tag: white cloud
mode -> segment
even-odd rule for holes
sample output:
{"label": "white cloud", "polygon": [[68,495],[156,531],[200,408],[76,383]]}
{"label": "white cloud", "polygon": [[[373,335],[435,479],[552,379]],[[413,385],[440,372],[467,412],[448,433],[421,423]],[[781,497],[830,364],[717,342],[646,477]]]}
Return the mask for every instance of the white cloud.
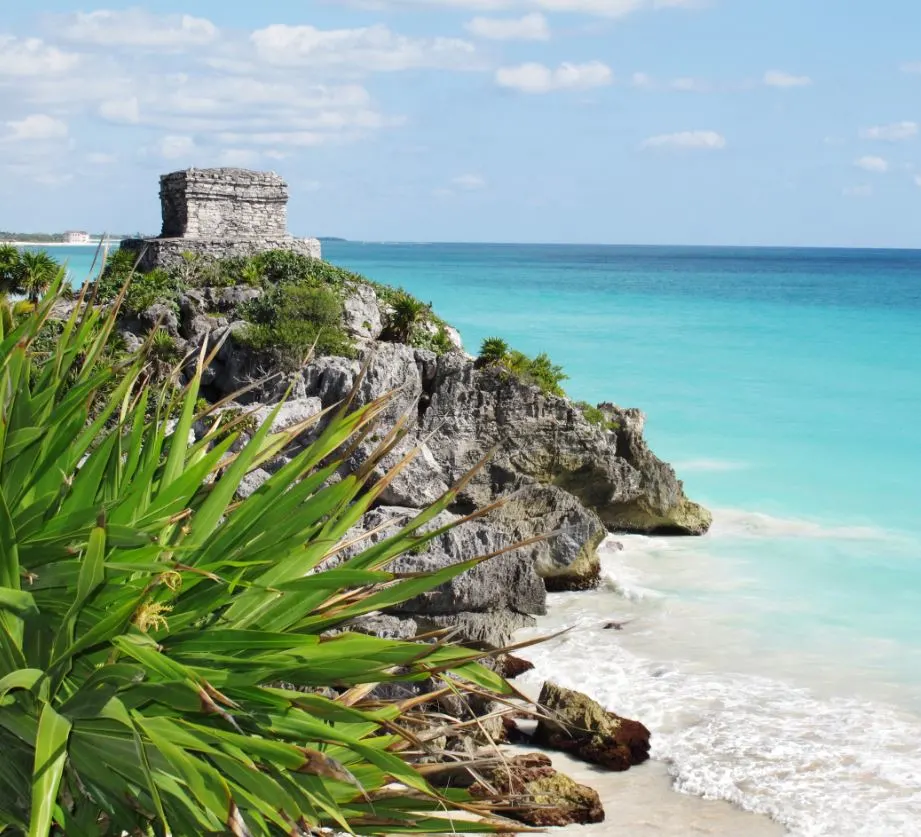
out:
{"label": "white cloud", "polygon": [[516,66],[501,67],[496,71],[495,80],[499,86],[518,90],[525,93],[540,94],[556,90],[573,89],[586,89],[610,85],[613,81],[613,74],[608,66],[598,61],[579,64],[564,63],[555,68],[537,63],[527,63]]}
{"label": "white cloud", "polygon": [[855,166],[869,172],[878,173],[884,173],[888,171],[890,167],[888,161],[881,157],[868,155],[860,158],[854,161]]}
{"label": "white cloud", "polygon": [[[119,124],[149,126],[173,135],[212,136],[219,144],[242,148],[253,143],[264,145],[273,141],[265,135],[292,134],[285,144],[308,145],[334,141],[339,134],[352,141],[373,131],[403,125],[403,117],[384,114],[375,109],[368,91],[361,84],[313,85],[279,80],[272,70],[264,78],[232,77],[210,74],[198,76],[178,74],[137,79],[132,86],[136,94],[126,98],[106,99],[99,104],[98,111],[103,118]],[[246,139],[249,134],[255,135],[251,143]]]}
{"label": "white cloud", "polygon": [[917,62],[907,62],[902,64],[901,67],[902,72],[910,74],[921,74],[921,61]]}
{"label": "white cloud", "polygon": [[630,84],[635,87],[646,89],[654,87],[655,83],[654,79],[648,74],[644,72],[635,72],[631,77]]}
{"label": "white cloud", "polygon": [[765,73],[763,81],[766,86],[778,88],[793,88],[813,85],[813,82],[811,78],[807,76],[798,76],[777,70],[772,70]]}
{"label": "white cloud", "polygon": [[140,105],[137,96],[125,99],[107,100],[102,102],[99,107],[99,114],[108,121],[121,124],[138,124],[140,120]]}
{"label": "white cloud", "polygon": [[91,152],[86,155],[86,161],[93,165],[108,165],[116,163],[118,159],[116,155],[103,152]]}
{"label": "white cloud", "polygon": [[704,92],[709,89],[707,83],[701,80],[688,77],[674,79],[669,86],[674,90],[688,92]]}
{"label": "white cloud", "polygon": [[477,60],[476,46],[466,41],[455,38],[411,38],[394,32],[382,24],[356,29],[321,30],[309,25],[299,26],[276,24],[253,32],[251,40],[260,58],[266,63],[277,66],[307,66],[344,68],[350,71],[397,71],[418,68],[466,68],[474,66]]}
{"label": "white cloud", "polygon": [[230,145],[247,143],[259,146],[279,146],[316,147],[330,142],[335,135],[314,131],[267,131],[246,133],[234,132],[223,132],[216,135],[217,142]]}
{"label": "white cloud", "polygon": [[662,91],[669,90],[683,92],[707,92],[714,88],[707,81],[692,77],[680,77],[667,81],[660,81],[646,72],[634,72],[629,81],[631,86],[638,89]]}
{"label": "white cloud", "polygon": [[914,180],[915,184],[919,187],[921,187],[921,175],[915,175]]}
{"label": "white cloud", "polygon": [[653,136],[648,138],[641,143],[641,147],[645,149],[689,149],[720,150],[726,147],[727,143],[722,135],[714,131],[699,130],[697,131],[687,131]]}
{"label": "white cloud", "polygon": [[13,120],[5,123],[8,133],[2,138],[6,141],[37,141],[67,138],[69,131],[67,124],[61,120],[45,114],[32,114],[21,120]]}
{"label": "white cloud", "polygon": [[455,187],[464,191],[475,191],[484,189],[487,185],[485,178],[477,174],[464,174],[453,179],[452,183]]}
{"label": "white cloud", "polygon": [[465,28],[474,36],[486,39],[503,41],[510,40],[545,41],[549,40],[551,36],[550,28],[547,19],[543,14],[538,12],[528,14],[514,19],[477,17],[467,23]]}
{"label": "white cloud", "polygon": [[69,172],[42,172],[33,174],[32,181],[40,185],[54,187],[63,185],[73,180],[73,174]]}
{"label": "white cloud", "polygon": [[60,75],[74,68],[79,63],[79,56],[73,53],[68,53],[49,45],[37,38],[19,39],[13,36],[0,36],[0,76],[11,76],[20,77]]}
{"label": "white cloud", "polygon": [[[380,109],[366,88],[354,79],[359,71],[443,66],[467,69],[481,61],[476,45],[460,39],[405,37],[383,26],[326,32],[308,27],[280,27],[296,46],[289,55],[263,60],[256,41],[268,50],[274,28],[262,29],[251,42],[247,34],[223,34],[207,21],[187,16],[159,16],[137,10],[50,16],[48,25],[65,41],[81,44],[68,53],[41,40],[0,36],[0,92],[14,93],[20,108],[0,117],[0,141],[12,139],[14,129],[3,121],[26,114],[47,114],[75,133],[80,125],[80,143],[67,148],[60,140],[53,151],[57,166],[85,171],[104,162],[90,160],[88,150],[109,146],[95,141],[90,131],[100,131],[100,120],[127,128],[119,133],[148,159],[190,154],[196,163],[236,159],[253,160],[317,145],[359,141],[375,133],[404,124],[406,118]],[[29,143],[4,144],[4,165],[13,164],[29,152]],[[41,125],[29,123],[16,129],[19,133],[39,130]],[[194,138],[194,148],[183,142],[174,138]],[[163,58],[165,52],[184,53],[181,57]],[[129,129],[141,126],[150,137]],[[52,153],[40,143],[36,148]]]}
{"label": "white cloud", "polygon": [[846,187],[842,190],[842,194],[844,197],[865,198],[872,196],[873,192],[872,186],[868,184],[851,187]]}
{"label": "white cloud", "polygon": [[100,10],[87,13],[81,12],[52,18],[53,27],[60,37],[78,43],[104,47],[108,49],[136,49],[160,51],[174,51],[211,44],[219,38],[218,28],[209,20],[188,15],[156,15],[139,8],[122,10]]}
{"label": "white cloud", "polygon": [[161,157],[168,160],[173,160],[183,158],[187,158],[196,151],[196,144],[193,138],[189,136],[177,135],[170,135],[162,138],[157,142],[154,148],[156,154]]}
{"label": "white cloud", "polygon": [[881,140],[895,142],[908,140],[913,138],[919,134],[919,127],[917,123],[910,121],[903,121],[886,125],[874,126],[860,130],[860,137],[864,139]]}
{"label": "white cloud", "polygon": [[222,151],[218,156],[216,161],[218,165],[222,166],[244,168],[254,168],[258,166],[261,160],[265,155],[254,149],[238,148],[229,148]]}
{"label": "white cloud", "polygon": [[707,4],[707,0],[350,0],[355,5],[377,9],[392,7],[405,7],[460,8],[485,12],[494,12],[522,6],[552,12],[574,13],[611,18],[620,18],[642,10],[654,10],[672,8],[699,8]]}

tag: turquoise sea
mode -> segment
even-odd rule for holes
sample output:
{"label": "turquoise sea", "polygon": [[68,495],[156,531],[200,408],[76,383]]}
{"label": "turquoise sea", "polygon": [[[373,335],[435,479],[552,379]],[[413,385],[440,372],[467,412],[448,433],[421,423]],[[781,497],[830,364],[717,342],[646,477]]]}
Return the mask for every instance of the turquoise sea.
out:
{"label": "turquoise sea", "polygon": [[[604,555],[606,583],[597,593],[556,595],[542,629],[573,627],[568,635],[533,652],[539,672],[590,692],[617,711],[641,719],[655,731],[655,756],[668,762],[679,789],[769,814],[798,835],[914,835],[921,827],[921,251],[335,243],[325,244],[326,259],[425,298],[460,330],[471,352],[487,336],[500,335],[526,353],[547,352],[568,371],[567,389],[575,398],[641,407],[648,414],[647,435],[656,453],[676,465],[690,495],[716,511],[712,534],[692,540],[627,537]],[[86,271],[88,251],[66,249],[74,272]],[[616,615],[630,621],[623,632],[603,631],[600,625]]]}

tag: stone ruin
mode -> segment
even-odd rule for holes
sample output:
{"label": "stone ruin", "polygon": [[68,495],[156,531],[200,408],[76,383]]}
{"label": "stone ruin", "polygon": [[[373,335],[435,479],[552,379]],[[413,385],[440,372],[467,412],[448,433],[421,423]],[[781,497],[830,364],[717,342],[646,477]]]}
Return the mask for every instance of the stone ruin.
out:
{"label": "stone ruin", "polygon": [[321,245],[317,239],[297,239],[287,233],[288,186],[275,172],[261,172],[232,168],[210,169],[190,169],[160,176],[160,193],[162,212],[162,230],[159,237],[147,239],[125,239],[120,248],[139,253],[139,270],[146,271],[160,267],[171,267],[182,262],[185,253],[214,258],[241,257],[276,249],[288,250],[321,259]]}

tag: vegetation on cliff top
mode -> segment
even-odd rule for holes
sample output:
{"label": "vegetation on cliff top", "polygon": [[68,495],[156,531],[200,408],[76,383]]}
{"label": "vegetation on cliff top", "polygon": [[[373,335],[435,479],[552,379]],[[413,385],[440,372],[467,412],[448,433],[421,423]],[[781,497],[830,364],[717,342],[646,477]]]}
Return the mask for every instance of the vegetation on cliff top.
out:
{"label": "vegetation on cliff top", "polygon": [[[136,273],[137,254],[120,250],[110,254],[96,290],[99,301],[113,301],[123,286],[130,283],[121,308],[127,315],[137,315],[160,302],[178,312],[180,298],[186,289],[246,287],[262,289],[262,296],[241,306],[235,314],[249,322],[251,327],[236,337],[257,351],[269,353],[281,368],[299,368],[308,352],[355,357],[355,344],[343,327],[343,306],[346,295],[361,283],[373,288],[384,309],[384,330],[380,338],[444,354],[453,348],[446,325],[428,305],[402,289],[386,286],[323,261],[288,251],[270,251],[249,258],[205,259],[188,253],[180,265],[170,270],[158,269],[145,273]],[[545,394],[566,397],[562,384],[569,376],[543,352],[533,358],[511,349],[503,338],[493,337],[483,340],[478,359],[479,365],[498,367],[522,381],[539,387]],[[48,268],[55,269],[56,263],[46,255],[41,279],[28,282],[13,278],[23,273],[18,265],[24,257],[15,248],[0,246],[0,287],[21,292],[27,287],[33,299],[47,283]],[[617,429],[598,408],[584,402],[576,404],[589,422],[610,429]]]}
{"label": "vegetation on cliff top", "polygon": [[532,358],[519,351],[511,350],[503,338],[489,337],[482,342],[478,360],[481,365],[496,367],[516,376],[520,381],[537,386],[546,394],[565,398],[566,394],[562,387],[562,382],[568,379],[561,366],[554,364],[546,353],[541,353]]}
{"label": "vegetation on cliff top", "polygon": [[[322,570],[346,534],[378,497],[392,474],[375,484],[370,475],[395,440],[386,438],[362,470],[333,482],[341,451],[366,434],[389,402],[386,396],[353,412],[339,408],[309,445],[244,501],[236,500],[241,480],[304,432],[317,416],[278,434],[270,430],[276,412],[246,441],[198,401],[205,356],[185,386],[174,376],[155,388],[148,373],[151,353],[170,352],[152,339],[145,352],[113,360],[107,352],[119,305],[104,309],[77,301],[51,345],[36,349],[64,281],[59,273],[46,297],[19,319],[0,301],[0,752],[0,824],[4,834],[42,835],[307,834],[322,826],[368,835],[514,830],[505,824],[447,820],[460,807],[485,815],[490,809],[461,790],[437,791],[415,764],[428,749],[406,729],[423,700],[403,702],[373,697],[374,684],[396,681],[436,682],[455,694],[469,690],[510,696],[512,687],[477,661],[479,653],[448,645],[387,640],[348,632],[347,621],[410,599],[464,572],[482,559],[473,558],[435,573],[398,576],[386,571],[392,559],[452,529],[421,530],[457,498],[453,489],[389,536],[329,570]],[[189,442],[190,429],[209,414],[214,419],[200,440]]]}
{"label": "vegetation on cliff top", "polygon": [[359,275],[322,261],[289,251],[269,251],[252,257],[214,260],[187,254],[181,265],[168,270],[158,269],[145,273],[135,272],[137,255],[127,251],[116,251],[109,258],[99,285],[98,298],[103,301],[113,300],[126,281],[131,280],[122,310],[129,315],[139,314],[157,302],[178,310],[179,299],[185,290],[201,288],[251,287],[263,290],[263,297],[236,313],[252,323],[252,328],[241,338],[256,350],[269,352],[284,366],[298,366],[311,346],[320,355],[335,354],[351,357],[355,355],[354,343],[342,326],[343,303],[349,292],[362,283],[373,287],[385,309],[386,327],[382,339],[405,343],[441,354],[452,348],[445,323],[432,312],[431,307],[402,290],[375,283]]}

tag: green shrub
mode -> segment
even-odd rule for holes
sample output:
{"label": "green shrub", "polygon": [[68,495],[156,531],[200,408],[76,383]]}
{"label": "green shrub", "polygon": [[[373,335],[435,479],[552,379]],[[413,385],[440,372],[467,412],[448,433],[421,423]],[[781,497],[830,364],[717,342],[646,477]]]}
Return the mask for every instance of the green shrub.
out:
{"label": "green shrub", "polygon": [[162,269],[157,269],[144,274],[135,274],[128,288],[123,307],[127,314],[139,314],[156,303],[163,303],[178,311],[178,302],[183,285],[175,274]]}
{"label": "green shrub", "polygon": [[316,286],[329,286],[341,292],[347,284],[362,279],[358,275],[337,267],[326,262],[296,252],[284,250],[276,250],[262,253],[253,257],[252,261],[266,285],[295,284],[304,284]]}
{"label": "green shrub", "polygon": [[565,392],[561,386],[562,382],[568,379],[561,366],[554,364],[546,353],[541,353],[529,361],[526,371],[523,375],[523,379],[539,386],[544,393],[561,397],[565,396]]}
{"label": "green shrub", "polygon": [[408,343],[415,332],[428,320],[431,310],[429,306],[404,291],[398,291],[388,302],[388,310],[383,338],[390,341]]}
{"label": "green shrub", "polygon": [[485,365],[493,365],[500,364],[505,360],[509,353],[509,347],[507,343],[504,339],[497,337],[491,337],[483,340],[480,350],[478,360]]}
{"label": "green shrub", "polygon": [[564,397],[565,393],[562,387],[562,382],[568,379],[561,366],[554,364],[546,353],[541,353],[532,359],[518,350],[510,350],[503,339],[492,337],[483,341],[478,360],[483,365],[501,366],[524,383],[538,386],[545,394]]}
{"label": "green shrub", "polygon": [[114,300],[127,282],[137,277],[136,266],[139,258],[139,254],[126,250],[119,249],[109,253],[100,276],[96,284],[96,299],[101,302],[108,302]]}
{"label": "green shrub", "polygon": [[425,349],[433,352],[440,356],[456,349],[448,334],[446,325],[438,320],[429,326],[421,325],[414,327],[407,343],[415,348]]}
{"label": "green shrub", "polygon": [[603,411],[587,402],[583,401],[579,401],[573,405],[578,408],[589,423],[603,428],[610,431],[614,431],[620,429],[620,424],[615,421],[607,419]]}
{"label": "green shrub", "polygon": [[180,270],[169,271],[158,269],[145,273],[137,270],[139,254],[128,250],[119,249],[111,252],[108,256],[100,277],[96,284],[96,299],[101,302],[110,302],[116,298],[126,283],[130,282],[122,309],[129,314],[138,314],[159,301],[175,307],[184,284]]}
{"label": "green shrub", "polygon": [[144,383],[143,357],[101,366],[77,361],[103,353],[117,312],[75,312],[35,377],[25,376],[43,321],[49,316],[60,278],[48,296],[10,332],[0,333],[0,509],[0,753],[0,825],[10,837],[233,834],[266,837],[332,828],[367,835],[494,831],[500,826],[449,818],[460,807],[487,810],[462,790],[436,791],[414,766],[423,756],[404,702],[367,699],[374,684],[396,681],[448,683],[453,691],[515,695],[507,683],[477,661],[481,654],[446,644],[389,640],[348,632],[347,620],[404,602],[450,580],[476,563],[474,559],[429,575],[396,576],[385,569],[394,558],[441,535],[452,526],[422,533],[426,524],[458,500],[453,490],[390,535],[326,571],[322,569],[350,528],[376,501],[383,487],[361,478],[329,479],[343,465],[338,456],[387,409],[388,398],[333,416],[316,440],[243,501],[235,499],[243,477],[303,433],[304,424],[272,436],[272,417],[228,460],[238,434],[187,444],[202,381],[200,368],[186,387]]}
{"label": "green shrub", "polygon": [[327,288],[293,284],[278,286],[247,306],[246,315],[251,322],[241,339],[252,348],[262,351],[272,351],[283,365],[290,368],[299,367],[313,346],[318,355],[354,355],[354,346],[342,326],[342,303],[333,291]]}

